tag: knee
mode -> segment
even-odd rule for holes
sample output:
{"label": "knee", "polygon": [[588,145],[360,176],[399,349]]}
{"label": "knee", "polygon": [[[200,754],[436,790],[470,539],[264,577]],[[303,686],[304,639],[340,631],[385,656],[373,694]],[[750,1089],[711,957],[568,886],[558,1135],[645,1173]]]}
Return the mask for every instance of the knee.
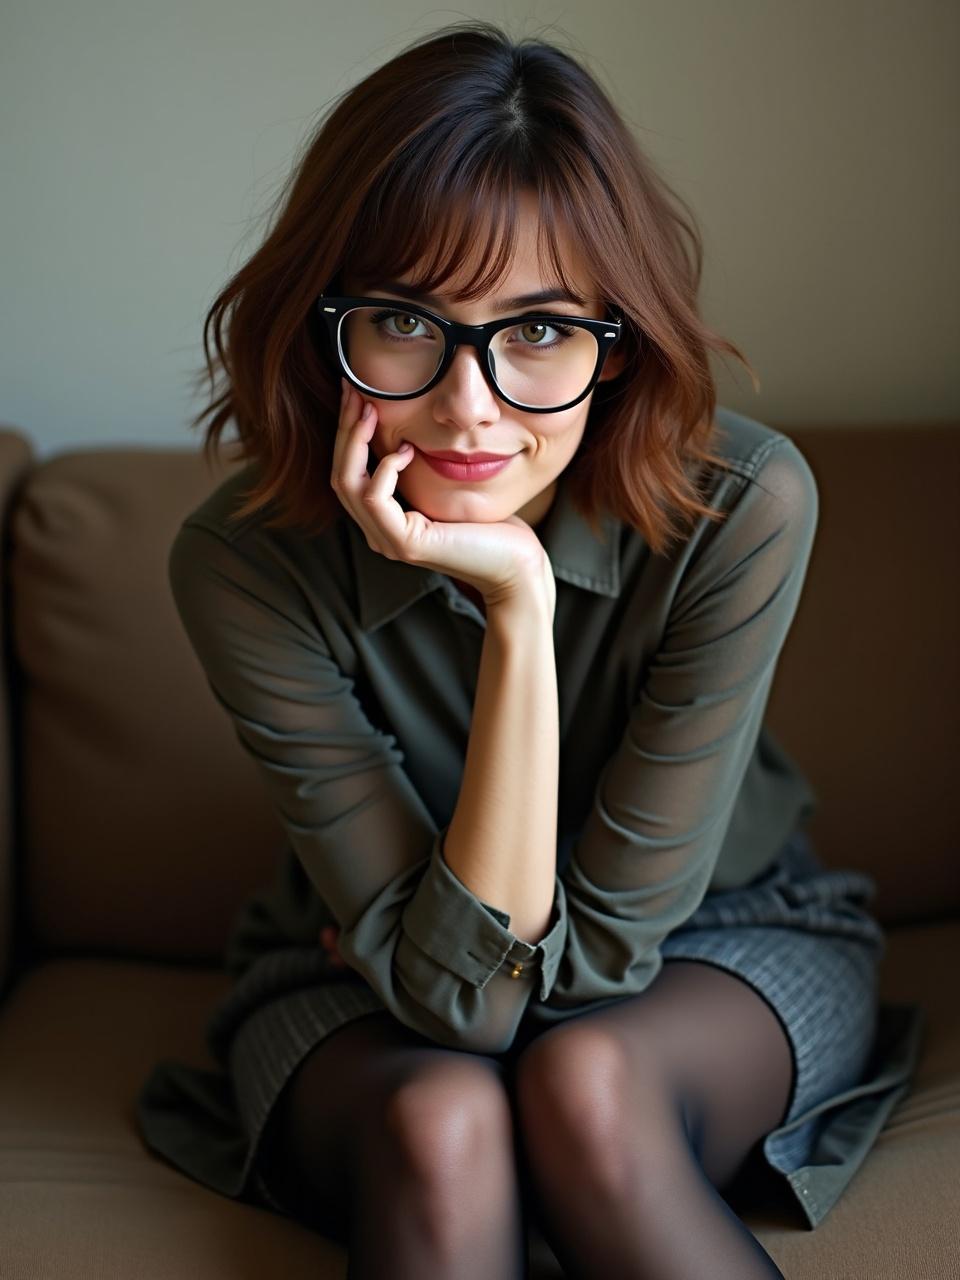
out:
{"label": "knee", "polygon": [[545,1032],[522,1053],[516,1064],[516,1094],[520,1121],[526,1127],[548,1128],[572,1145],[585,1148],[603,1144],[616,1133],[628,1088],[630,1068],[621,1045],[600,1028],[571,1026]]}
{"label": "knee", "polygon": [[655,1059],[638,1066],[635,1053],[629,1056],[617,1039],[600,1028],[570,1025],[543,1033],[519,1058],[516,1065],[516,1093],[518,1120],[528,1160],[549,1180],[564,1180],[572,1167],[593,1186],[614,1192],[635,1181],[640,1153],[637,1149],[638,1112],[654,1112],[664,1094],[657,1084],[660,1072]]}
{"label": "knee", "polygon": [[488,1169],[491,1177],[503,1177],[505,1160],[512,1157],[512,1121],[509,1103],[503,1084],[492,1071],[479,1070],[465,1062],[420,1070],[416,1075],[393,1085],[382,1098],[379,1113],[371,1116],[363,1146],[365,1160],[386,1162],[386,1167],[398,1171],[423,1204],[449,1215],[453,1203],[463,1208],[474,1202],[467,1185],[483,1179]]}

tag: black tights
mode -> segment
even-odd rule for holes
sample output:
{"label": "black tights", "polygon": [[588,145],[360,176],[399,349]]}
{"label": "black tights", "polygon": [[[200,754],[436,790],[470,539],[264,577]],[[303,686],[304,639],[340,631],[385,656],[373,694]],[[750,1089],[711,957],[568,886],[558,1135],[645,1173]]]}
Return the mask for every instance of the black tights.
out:
{"label": "black tights", "polygon": [[792,1095],[793,1057],[785,1030],[767,1003],[743,980],[706,962],[666,959],[656,979],[644,993],[548,1027],[526,1021],[508,1054],[489,1056],[447,1049],[403,1026],[387,1011],[362,1017],[336,1030],[308,1054],[283,1091],[265,1133],[257,1163],[270,1185],[300,1218],[347,1248],[349,1280],[511,1279],[527,1275],[527,1230],[532,1215],[568,1278],[610,1275],[627,1280],[764,1280],[783,1275],[722,1194],[762,1136],[781,1123]]}

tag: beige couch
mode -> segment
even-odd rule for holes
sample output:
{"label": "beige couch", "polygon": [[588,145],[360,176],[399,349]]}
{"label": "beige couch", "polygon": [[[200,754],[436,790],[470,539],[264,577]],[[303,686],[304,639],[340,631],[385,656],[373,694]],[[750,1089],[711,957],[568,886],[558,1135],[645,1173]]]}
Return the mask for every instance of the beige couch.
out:
{"label": "beige couch", "polygon": [[[37,461],[23,432],[0,430],[0,507],[3,511],[2,610],[5,675],[0,698],[0,1275],[18,1280],[73,1277],[321,1280],[345,1274],[343,1251],[290,1219],[222,1196],[190,1180],[144,1148],[134,1123],[134,1095],[157,1058],[211,1065],[202,1042],[207,1014],[228,986],[218,958],[240,900],[267,877],[282,838],[255,773],[212,698],[179,624],[166,583],[166,552],[180,520],[236,463],[211,472],[194,449],[89,448]],[[785,1196],[743,1214],[788,1277],[895,1279],[960,1276],[960,1061],[957,723],[959,428],[914,426],[791,430],[821,485],[821,522],[803,600],[778,670],[767,721],[810,776],[822,803],[810,834],[826,862],[870,869],[881,882],[874,908],[890,929],[883,992],[889,1001],[922,1002],[928,1021],[916,1086],[899,1102],[843,1199],[815,1232]],[[560,1275],[541,1237],[533,1232],[534,1275]]]}

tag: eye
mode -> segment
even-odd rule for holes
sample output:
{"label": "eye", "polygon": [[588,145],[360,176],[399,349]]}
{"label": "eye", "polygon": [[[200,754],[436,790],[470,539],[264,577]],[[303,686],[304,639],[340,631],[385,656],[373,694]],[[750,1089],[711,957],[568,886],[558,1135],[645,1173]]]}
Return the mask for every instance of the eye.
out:
{"label": "eye", "polygon": [[[576,326],[564,325],[560,323],[549,323],[539,320],[531,320],[510,330],[509,333],[522,335],[517,345],[546,348],[558,347],[577,334]],[[549,341],[545,340],[546,335],[552,332],[558,336]]]}
{"label": "eye", "polygon": [[[411,337],[415,335],[416,325],[424,325],[427,333],[432,333],[432,326],[428,326],[420,317],[412,313],[405,313],[394,310],[383,309],[375,312],[370,318],[370,323],[377,328],[387,336]],[[394,322],[396,326],[393,330],[384,327],[387,321]]]}
{"label": "eye", "polygon": [[418,317],[409,314],[395,313],[390,319],[395,323],[399,332],[405,336],[411,336],[417,325],[421,323]]}
{"label": "eye", "polygon": [[549,330],[550,327],[540,322],[531,322],[521,327],[520,331],[526,339],[535,334],[537,335],[533,340],[539,344],[540,340]]}

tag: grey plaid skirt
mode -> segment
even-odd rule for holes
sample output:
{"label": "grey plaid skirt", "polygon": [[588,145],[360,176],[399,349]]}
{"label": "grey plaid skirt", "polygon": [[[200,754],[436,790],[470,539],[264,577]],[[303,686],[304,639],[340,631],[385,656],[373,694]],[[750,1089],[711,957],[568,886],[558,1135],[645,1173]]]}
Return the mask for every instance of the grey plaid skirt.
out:
{"label": "grey plaid skirt", "polygon": [[[923,1016],[920,1006],[882,1004],[878,996],[878,967],[886,946],[882,927],[865,907],[877,891],[873,878],[863,872],[825,869],[803,831],[798,829],[768,869],[745,887],[707,893],[696,912],[660,944],[664,961],[679,958],[713,964],[747,981],[770,1005],[787,1033],[795,1065],[793,1092],[785,1119],[762,1142],[763,1167],[790,1187],[808,1226],[815,1228],[840,1196],[908,1086],[919,1055]],[[222,1193],[296,1216],[267,1182],[257,1158],[265,1128],[281,1090],[307,1054],[338,1026],[385,1008],[368,983],[352,974],[331,982],[329,965],[318,949],[297,946],[268,952],[246,971],[215,1010],[208,1026],[208,1043],[225,1070],[215,1073],[167,1061],[157,1064],[138,1097],[137,1115],[146,1144],[193,1178]],[[538,1005],[530,1003],[517,1038],[530,1034]]]}

